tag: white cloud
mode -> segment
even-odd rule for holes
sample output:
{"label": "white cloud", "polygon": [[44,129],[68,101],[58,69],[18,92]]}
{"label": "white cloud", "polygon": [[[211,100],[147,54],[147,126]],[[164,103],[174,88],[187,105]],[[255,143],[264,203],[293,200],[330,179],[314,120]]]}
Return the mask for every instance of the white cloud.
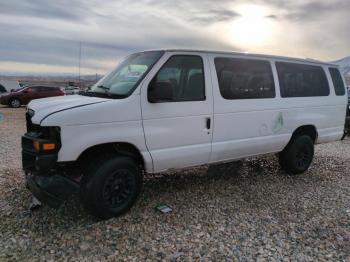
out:
{"label": "white cloud", "polygon": [[[231,1],[189,0],[171,1],[155,0],[133,1],[122,0],[118,1],[107,0],[101,1],[94,0],[50,1],[43,0],[35,1],[26,0],[20,1],[12,1],[0,0],[0,30],[2,34],[0,44],[0,70],[5,71],[16,70],[20,71],[33,70],[41,71],[45,69],[70,72],[76,70],[79,40],[83,42],[82,64],[84,73],[100,73],[111,68],[117,60],[131,52],[147,49],[166,47],[237,50],[303,57],[310,57],[327,60],[333,60],[350,54],[350,33],[349,1],[345,0],[325,1],[307,1],[265,0],[245,1],[241,0]],[[234,39],[235,33],[244,31],[233,31],[232,27],[242,18],[239,7],[248,3],[263,7],[267,10],[265,20],[270,27],[265,27],[269,37],[250,45]]]}

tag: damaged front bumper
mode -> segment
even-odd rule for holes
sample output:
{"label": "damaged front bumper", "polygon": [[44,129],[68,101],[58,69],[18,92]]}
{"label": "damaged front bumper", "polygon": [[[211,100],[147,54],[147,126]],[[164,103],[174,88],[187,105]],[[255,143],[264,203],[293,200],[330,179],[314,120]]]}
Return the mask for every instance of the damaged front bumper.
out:
{"label": "damaged front bumper", "polygon": [[[57,208],[73,193],[77,191],[79,187],[78,183],[69,178],[59,174],[57,162],[58,147],[54,150],[50,150],[48,151],[42,150],[42,145],[49,144],[53,144],[54,142],[47,139],[40,139],[37,137],[30,134],[25,134],[22,138],[22,166],[25,173],[26,186],[39,201],[52,207]],[[38,148],[35,148],[36,143],[39,143]]]}
{"label": "damaged front bumper", "polygon": [[79,184],[65,177],[60,175],[44,176],[38,176],[31,173],[25,173],[26,182],[26,186],[39,201],[49,206],[54,208],[58,208],[71,194],[79,189]]}

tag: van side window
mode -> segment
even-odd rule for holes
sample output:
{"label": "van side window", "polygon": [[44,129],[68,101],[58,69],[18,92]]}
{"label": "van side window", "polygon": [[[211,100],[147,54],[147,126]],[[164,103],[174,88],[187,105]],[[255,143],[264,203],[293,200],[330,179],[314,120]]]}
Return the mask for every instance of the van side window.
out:
{"label": "van side window", "polygon": [[246,59],[230,58],[216,58],[214,59],[217,74],[220,92],[225,99],[247,99],[270,98],[275,97],[275,90],[274,81],[270,64],[268,61]]}
{"label": "van side window", "polygon": [[308,65],[292,63],[280,62],[276,62],[276,64],[281,92],[281,97],[301,97],[324,96],[328,96],[330,93],[330,91],[327,79],[324,70],[319,66]]}
{"label": "van side window", "polygon": [[[205,100],[205,90],[204,71],[202,58],[200,56],[188,55],[174,55],[167,61],[156,75],[151,82],[152,85],[156,84],[160,86],[165,85],[169,87],[172,91],[171,99],[170,99],[165,102],[197,101]],[[161,102],[160,100],[155,102]]]}
{"label": "van side window", "polygon": [[332,80],[335,90],[335,92],[337,96],[341,96],[345,95],[345,88],[343,80],[339,71],[337,68],[329,68],[329,69],[331,76]]}

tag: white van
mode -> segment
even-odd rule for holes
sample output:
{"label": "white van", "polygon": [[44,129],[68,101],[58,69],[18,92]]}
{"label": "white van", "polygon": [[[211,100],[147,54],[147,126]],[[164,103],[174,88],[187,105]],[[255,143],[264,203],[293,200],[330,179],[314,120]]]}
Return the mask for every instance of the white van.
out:
{"label": "white van", "polygon": [[0,93],[5,93],[17,90],[21,88],[22,88],[19,83],[18,81],[14,80],[0,80]]}
{"label": "white van", "polygon": [[113,70],[84,94],[35,100],[29,104],[26,115],[28,132],[22,137],[23,163],[28,187],[38,199],[56,208],[73,190],[79,190],[83,205],[94,215],[101,218],[107,218],[125,213],[133,204],[141,191],[143,173],[153,173],[239,159],[246,157],[278,152],[281,168],[290,174],[298,174],[307,170],[313,160],[314,144],[339,140],[343,137],[347,99],[343,79],[336,65],[314,61],[264,55],[190,50],[160,50],[142,52],[130,55]]}

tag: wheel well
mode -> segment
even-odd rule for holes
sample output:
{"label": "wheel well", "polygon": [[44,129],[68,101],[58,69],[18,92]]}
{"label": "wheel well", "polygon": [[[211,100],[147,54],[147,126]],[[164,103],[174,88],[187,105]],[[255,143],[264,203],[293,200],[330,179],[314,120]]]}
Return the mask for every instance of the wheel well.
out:
{"label": "wheel well", "polygon": [[108,143],[96,145],[89,148],[82,152],[78,158],[77,162],[83,164],[89,161],[93,158],[99,155],[104,154],[117,154],[130,157],[137,161],[140,165],[143,171],[145,166],[144,160],[139,150],[133,145],[129,143],[121,142],[116,142],[114,143]]}
{"label": "wheel well", "polygon": [[293,133],[292,138],[294,138],[301,135],[306,135],[310,136],[314,143],[316,140],[318,135],[315,126],[311,125],[305,125],[297,128]]}

